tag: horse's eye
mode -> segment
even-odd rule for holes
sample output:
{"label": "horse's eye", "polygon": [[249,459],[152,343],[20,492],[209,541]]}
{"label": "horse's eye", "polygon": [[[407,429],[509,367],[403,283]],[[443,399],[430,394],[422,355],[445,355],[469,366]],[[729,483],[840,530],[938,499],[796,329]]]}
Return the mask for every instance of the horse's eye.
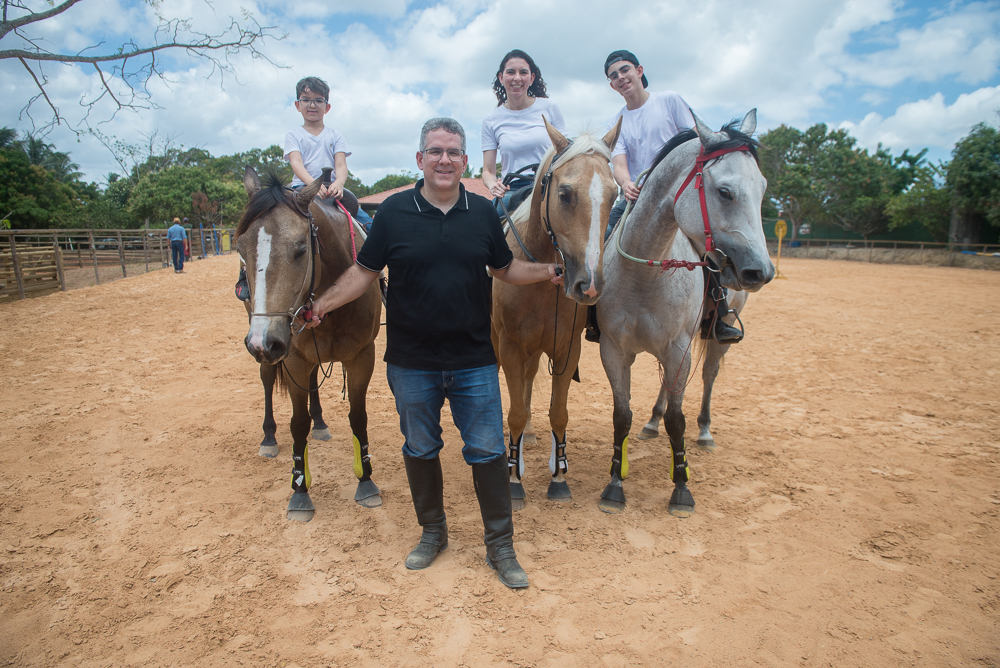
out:
{"label": "horse's eye", "polygon": [[559,191],[559,199],[563,202],[570,203],[571,199],[571,193],[567,191]]}
{"label": "horse's eye", "polygon": [[306,252],[306,248],[299,248],[295,253],[294,257],[295,261],[300,259],[304,256]]}
{"label": "horse's eye", "polygon": [[725,188],[719,188],[719,193],[722,198],[729,200],[733,200],[733,196],[729,189]]}

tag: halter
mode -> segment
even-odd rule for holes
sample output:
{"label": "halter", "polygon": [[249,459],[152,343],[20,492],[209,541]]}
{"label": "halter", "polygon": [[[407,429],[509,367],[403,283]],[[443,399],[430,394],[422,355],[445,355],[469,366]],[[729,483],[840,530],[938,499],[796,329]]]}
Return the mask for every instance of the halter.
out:
{"label": "halter", "polygon": [[[616,237],[616,248],[620,255],[629,260],[649,266],[659,266],[662,273],[669,269],[685,268],[690,271],[700,266],[717,273],[723,269],[728,259],[724,252],[716,247],[712,233],[704,186],[704,172],[706,163],[733,152],[750,150],[749,146],[743,145],[720,149],[707,153],[703,144],[694,166],[674,197],[674,205],[689,184],[694,180],[694,187],[698,189],[705,234],[705,260],[694,262],[674,259],[658,260],[646,260],[634,257],[625,252],[621,246],[621,237],[628,214],[634,203],[629,202],[620,222]],[[717,252],[723,256],[724,262],[717,268],[706,256],[713,252]]]}

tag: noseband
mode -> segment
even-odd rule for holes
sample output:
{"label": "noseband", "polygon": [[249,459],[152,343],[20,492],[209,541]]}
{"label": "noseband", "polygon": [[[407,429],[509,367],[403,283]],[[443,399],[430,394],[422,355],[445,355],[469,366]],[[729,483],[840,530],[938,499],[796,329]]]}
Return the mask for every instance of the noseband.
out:
{"label": "noseband", "polygon": [[[645,260],[631,256],[622,249],[620,241],[627,217],[634,203],[629,202],[619,224],[619,228],[616,234],[616,247],[621,256],[632,261],[650,266],[659,266],[662,273],[669,269],[685,268],[690,271],[699,266],[706,267],[711,271],[718,273],[728,264],[729,260],[725,253],[716,247],[711,228],[704,185],[704,171],[708,162],[734,152],[751,150],[748,145],[742,145],[720,149],[706,153],[704,145],[702,145],[694,166],[674,197],[674,207],[688,185],[694,180],[694,187],[698,190],[705,233],[705,252],[703,261],[695,262],[674,259],[658,260]],[[706,256],[713,252],[722,255],[722,262],[717,265]]]}

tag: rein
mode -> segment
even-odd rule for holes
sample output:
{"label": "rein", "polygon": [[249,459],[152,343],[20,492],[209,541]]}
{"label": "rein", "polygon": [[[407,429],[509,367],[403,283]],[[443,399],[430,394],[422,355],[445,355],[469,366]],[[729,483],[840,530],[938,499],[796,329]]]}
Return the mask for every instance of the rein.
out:
{"label": "rein", "polygon": [[[674,197],[674,205],[690,183],[694,180],[694,187],[698,190],[705,233],[705,255],[714,252],[720,253],[728,261],[727,257],[715,244],[711,228],[704,186],[704,172],[706,163],[730,153],[751,150],[745,145],[722,149],[707,153],[702,145],[694,166]],[[621,246],[621,238],[627,217],[633,205],[631,200],[627,205],[619,224],[616,236],[616,249],[621,256],[634,262],[652,267],[659,266],[662,273],[669,269],[683,268],[690,271],[698,267],[706,267],[711,271],[718,273],[725,266],[725,262],[716,267],[706,259],[696,262],[675,259],[653,260],[641,259],[628,254]],[[639,179],[648,174],[649,169],[639,175]]]}

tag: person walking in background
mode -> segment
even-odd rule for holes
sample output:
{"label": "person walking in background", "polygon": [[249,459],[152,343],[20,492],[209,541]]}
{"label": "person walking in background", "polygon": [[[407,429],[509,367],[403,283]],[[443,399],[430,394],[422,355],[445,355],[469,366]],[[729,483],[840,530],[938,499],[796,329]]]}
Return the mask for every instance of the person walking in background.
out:
{"label": "person walking in background", "polygon": [[185,254],[185,242],[187,238],[187,233],[179,218],[175,217],[173,220],[173,225],[168,228],[167,233],[167,237],[171,247],[172,260],[175,273],[182,273],[184,264]]}

